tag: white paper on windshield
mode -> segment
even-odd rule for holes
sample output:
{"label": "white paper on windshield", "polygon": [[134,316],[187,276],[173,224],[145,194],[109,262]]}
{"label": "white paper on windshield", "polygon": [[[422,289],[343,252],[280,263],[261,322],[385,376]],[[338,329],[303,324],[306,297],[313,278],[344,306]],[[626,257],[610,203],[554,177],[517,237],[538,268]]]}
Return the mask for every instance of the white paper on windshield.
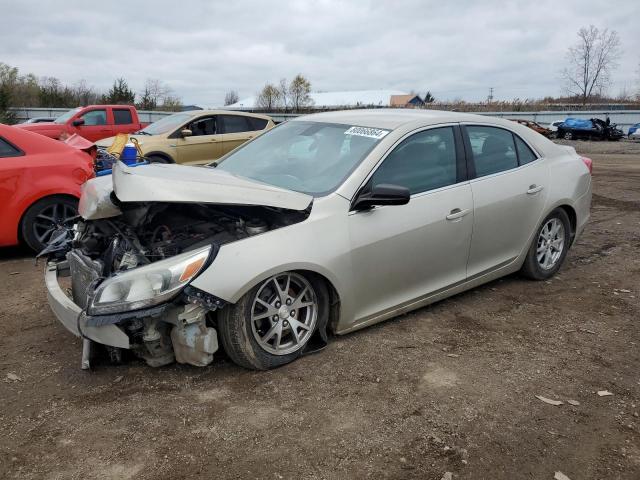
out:
{"label": "white paper on windshield", "polygon": [[387,130],[365,127],[353,126],[344,132],[345,135],[350,135],[359,136],[377,139],[381,139],[390,132]]}

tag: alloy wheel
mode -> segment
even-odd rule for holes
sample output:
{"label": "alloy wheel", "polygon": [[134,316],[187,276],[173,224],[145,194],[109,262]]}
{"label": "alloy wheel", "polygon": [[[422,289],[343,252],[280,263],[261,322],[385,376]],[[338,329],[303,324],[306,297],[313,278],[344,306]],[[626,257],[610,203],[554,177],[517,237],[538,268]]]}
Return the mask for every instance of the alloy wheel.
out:
{"label": "alloy wheel", "polygon": [[551,218],[545,224],[540,231],[537,242],[536,258],[540,267],[545,270],[549,270],[555,267],[563,252],[565,240],[565,229],[563,223],[557,218]]}
{"label": "alloy wheel", "polygon": [[269,353],[276,355],[285,355],[296,352],[305,345],[314,331],[318,315],[318,302],[316,294],[310,282],[302,275],[290,272],[274,276],[262,283],[254,297],[251,308],[251,326],[254,338],[262,349]]}
{"label": "alloy wheel", "polygon": [[33,222],[32,227],[34,235],[41,244],[46,245],[52,238],[54,232],[62,228],[70,229],[72,227],[71,222],[78,214],[76,209],[70,205],[62,203],[54,203],[46,206],[37,214]]}

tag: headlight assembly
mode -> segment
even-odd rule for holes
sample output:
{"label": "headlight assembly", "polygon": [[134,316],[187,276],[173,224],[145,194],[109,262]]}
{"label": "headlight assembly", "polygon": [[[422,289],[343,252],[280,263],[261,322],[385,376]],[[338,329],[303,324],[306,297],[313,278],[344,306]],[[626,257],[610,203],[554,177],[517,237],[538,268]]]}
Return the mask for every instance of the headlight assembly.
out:
{"label": "headlight assembly", "polygon": [[188,252],[116,275],[105,280],[96,288],[88,311],[89,315],[98,315],[116,313],[150,307],[164,302],[170,299],[189,283],[204,267],[211,250],[211,245],[203,248]]}

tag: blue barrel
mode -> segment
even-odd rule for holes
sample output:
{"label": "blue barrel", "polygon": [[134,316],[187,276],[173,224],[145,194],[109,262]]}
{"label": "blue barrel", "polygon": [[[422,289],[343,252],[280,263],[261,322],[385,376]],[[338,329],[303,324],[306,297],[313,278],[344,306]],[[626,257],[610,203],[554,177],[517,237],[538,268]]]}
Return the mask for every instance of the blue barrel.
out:
{"label": "blue barrel", "polygon": [[127,143],[122,151],[120,158],[125,164],[130,165],[135,164],[137,160],[137,149],[133,143]]}

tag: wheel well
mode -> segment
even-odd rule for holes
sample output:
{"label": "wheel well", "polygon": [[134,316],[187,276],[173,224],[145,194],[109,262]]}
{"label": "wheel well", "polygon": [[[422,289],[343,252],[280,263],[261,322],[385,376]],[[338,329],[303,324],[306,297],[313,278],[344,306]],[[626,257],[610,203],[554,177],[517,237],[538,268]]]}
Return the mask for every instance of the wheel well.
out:
{"label": "wheel well", "polygon": [[170,156],[167,154],[163,152],[151,152],[147,154],[146,153],[145,158],[154,157],[159,157],[164,159],[170,163],[175,163],[174,159]]}
{"label": "wheel well", "polygon": [[562,205],[557,208],[563,209],[569,218],[570,222],[571,230],[571,242],[574,239],[577,226],[577,216],[575,210],[569,205]]}
{"label": "wheel well", "polygon": [[17,225],[17,237],[19,242],[23,244],[24,240],[22,233],[22,227],[24,218],[29,209],[38,202],[42,200],[50,198],[59,197],[65,198],[77,201],[80,199],[72,195],[68,194],[53,194],[51,195],[47,195],[39,198],[35,200],[26,207],[22,213],[19,221]]}
{"label": "wheel well", "polygon": [[340,311],[340,298],[338,293],[331,281],[325,276],[310,270],[296,270],[296,272],[306,276],[309,276],[321,281],[326,285],[329,295],[329,315],[328,328],[331,332],[335,332],[335,327],[339,319]]}

